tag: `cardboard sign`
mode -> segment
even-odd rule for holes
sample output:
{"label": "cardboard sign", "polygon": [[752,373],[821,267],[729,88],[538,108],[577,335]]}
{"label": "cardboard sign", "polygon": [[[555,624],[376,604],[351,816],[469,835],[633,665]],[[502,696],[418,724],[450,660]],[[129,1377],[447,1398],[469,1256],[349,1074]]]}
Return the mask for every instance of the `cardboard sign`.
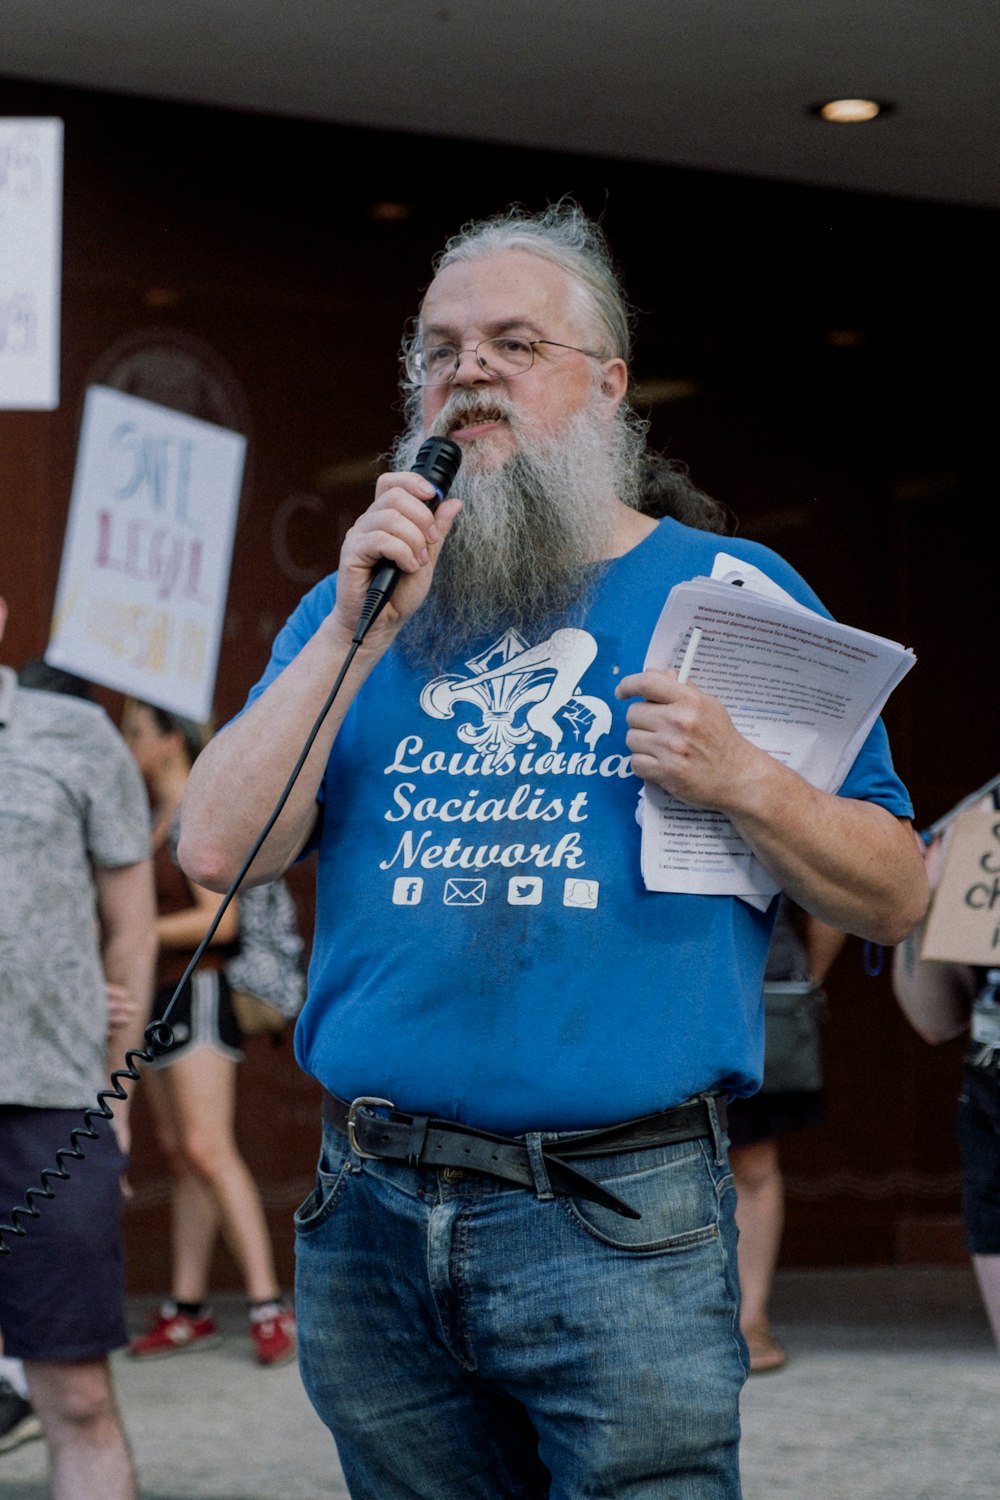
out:
{"label": "cardboard sign", "polygon": [[1000,812],[992,808],[970,808],[955,818],[941,874],[925,930],[920,958],[952,961],[971,965],[1000,966]]}
{"label": "cardboard sign", "polygon": [[59,400],[59,334],[61,271],[62,170],[63,121],[38,118],[0,118],[0,409],[55,409]]}
{"label": "cardboard sign", "polygon": [[87,392],[47,661],[84,677],[202,723],[211,713],[246,443],[241,435],[112,389],[94,386]]}

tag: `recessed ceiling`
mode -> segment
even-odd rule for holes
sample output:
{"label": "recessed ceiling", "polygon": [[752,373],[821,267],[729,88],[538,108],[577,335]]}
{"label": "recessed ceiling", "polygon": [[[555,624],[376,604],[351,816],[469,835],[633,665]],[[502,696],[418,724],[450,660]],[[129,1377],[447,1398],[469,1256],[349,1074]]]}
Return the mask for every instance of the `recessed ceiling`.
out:
{"label": "recessed ceiling", "polygon": [[[4,0],[0,69],[9,76],[350,124],[631,159],[904,197],[983,206],[1000,206],[995,100],[1000,66],[1000,10],[994,0],[732,0],[169,0]],[[875,98],[895,108],[868,124],[827,125],[809,108],[837,96]]]}

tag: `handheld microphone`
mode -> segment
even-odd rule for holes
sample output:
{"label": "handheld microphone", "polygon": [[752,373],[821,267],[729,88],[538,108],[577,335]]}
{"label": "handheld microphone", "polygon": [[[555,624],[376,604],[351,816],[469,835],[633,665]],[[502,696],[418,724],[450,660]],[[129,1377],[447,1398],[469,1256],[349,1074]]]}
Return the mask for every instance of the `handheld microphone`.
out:
{"label": "handheld microphone", "polygon": [[[426,503],[433,512],[446,497],[462,460],[461,448],[449,438],[430,437],[421,445],[411,471],[428,480],[435,488],[435,495]],[[384,558],[375,569],[363,604],[357,627],[352,640],[356,644],[360,644],[389,599],[402,575],[401,568]]]}

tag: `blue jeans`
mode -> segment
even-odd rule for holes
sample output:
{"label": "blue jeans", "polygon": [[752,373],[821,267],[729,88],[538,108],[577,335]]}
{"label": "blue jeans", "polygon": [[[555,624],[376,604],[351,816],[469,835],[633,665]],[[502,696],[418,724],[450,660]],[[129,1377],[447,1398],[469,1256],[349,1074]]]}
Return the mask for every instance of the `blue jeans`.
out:
{"label": "blue jeans", "polygon": [[740,1500],[738,1400],[748,1367],[739,1329],[734,1190],[723,1147],[708,1139],[589,1160],[578,1164],[642,1212],[635,1222],[587,1201],[549,1196],[539,1153],[535,1192],[479,1176],[358,1158],[342,1136],[327,1124],[316,1187],[297,1214],[297,1311],[302,1376],[313,1405],[335,1439],[351,1496],[359,1500]]}

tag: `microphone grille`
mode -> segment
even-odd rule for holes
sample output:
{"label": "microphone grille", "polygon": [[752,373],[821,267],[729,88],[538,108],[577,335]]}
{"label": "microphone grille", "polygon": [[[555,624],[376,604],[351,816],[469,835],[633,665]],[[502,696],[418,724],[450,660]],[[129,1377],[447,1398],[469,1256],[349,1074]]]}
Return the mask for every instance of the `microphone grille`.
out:
{"label": "microphone grille", "polygon": [[427,439],[420,447],[412,471],[429,480],[439,491],[442,497],[446,496],[463,459],[459,445],[449,438],[433,437]]}

